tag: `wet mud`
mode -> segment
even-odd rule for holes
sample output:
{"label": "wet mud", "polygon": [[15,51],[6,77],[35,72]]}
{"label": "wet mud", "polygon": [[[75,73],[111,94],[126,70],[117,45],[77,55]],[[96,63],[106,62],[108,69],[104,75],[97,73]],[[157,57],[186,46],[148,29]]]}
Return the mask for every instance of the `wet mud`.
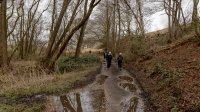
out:
{"label": "wet mud", "polygon": [[129,73],[125,70],[118,70],[117,66],[114,64],[112,64],[111,68],[107,69],[106,67],[106,63],[104,63],[100,74],[96,76],[95,81],[87,86],[80,89],[78,89],[74,90],[69,93],[64,94],[60,96],[53,96],[54,105],[55,109],[54,111],[59,112],[144,112],[145,107],[144,103],[144,99],[140,96],[141,92],[141,91],[135,82],[133,77],[131,77]]}
{"label": "wet mud", "polygon": [[136,92],[136,88],[133,84],[127,83],[121,83],[118,85],[128,91],[132,92]]}
{"label": "wet mud", "polygon": [[132,78],[128,76],[119,76],[118,78],[122,80],[128,81],[129,82],[133,82],[133,78]]}

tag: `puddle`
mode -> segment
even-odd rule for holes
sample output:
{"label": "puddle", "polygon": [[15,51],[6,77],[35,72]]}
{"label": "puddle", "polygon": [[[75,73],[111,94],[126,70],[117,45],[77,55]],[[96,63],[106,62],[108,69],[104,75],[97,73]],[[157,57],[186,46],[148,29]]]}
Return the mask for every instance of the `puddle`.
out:
{"label": "puddle", "polygon": [[128,81],[129,82],[133,82],[133,78],[132,78],[128,76],[119,76],[118,78],[122,80]]}
{"label": "puddle", "polygon": [[128,103],[128,107],[127,112],[136,112],[138,104],[138,98],[136,97],[134,97],[130,99]]}
{"label": "puddle", "polygon": [[119,86],[130,92],[136,92],[136,88],[133,84],[129,83],[120,83]]}
{"label": "puddle", "polygon": [[[52,104],[53,104],[55,108],[55,112],[144,112],[144,107],[145,107],[143,99],[139,95],[141,92],[134,80],[128,73],[124,72],[120,72],[116,71],[111,66],[111,70],[108,70],[103,67],[102,68],[102,73],[98,75],[93,83],[87,86],[80,89],[75,90],[65,95],[59,96],[55,96],[51,99],[53,99]],[[114,75],[117,73],[119,75]],[[105,63],[104,66],[106,67]]]}
{"label": "puddle", "polygon": [[86,91],[78,93],[70,93],[66,95],[60,96],[55,96],[54,99],[56,106],[56,112],[104,112],[105,110],[105,106],[106,102],[105,97],[103,90],[96,90],[92,91]]}
{"label": "puddle", "polygon": [[101,86],[103,84],[108,77],[109,76],[101,75],[97,78],[100,78],[97,80],[97,84],[98,82]]}

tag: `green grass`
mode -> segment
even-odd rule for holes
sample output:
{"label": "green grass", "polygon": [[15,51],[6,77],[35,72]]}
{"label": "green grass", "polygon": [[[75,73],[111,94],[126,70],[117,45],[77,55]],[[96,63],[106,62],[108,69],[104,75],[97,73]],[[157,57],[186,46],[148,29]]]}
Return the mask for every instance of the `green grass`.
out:
{"label": "green grass", "polygon": [[7,104],[0,104],[0,112],[41,112],[43,110],[44,106],[45,105],[37,104],[33,104],[29,106],[28,106],[25,104],[12,104],[14,105],[10,104],[11,105]]}

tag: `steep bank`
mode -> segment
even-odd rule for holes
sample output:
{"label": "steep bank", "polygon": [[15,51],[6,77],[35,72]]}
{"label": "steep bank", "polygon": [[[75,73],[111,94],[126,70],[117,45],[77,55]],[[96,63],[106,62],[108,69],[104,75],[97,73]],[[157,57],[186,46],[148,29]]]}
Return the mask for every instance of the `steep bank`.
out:
{"label": "steep bank", "polygon": [[193,112],[199,112],[200,110],[200,72],[200,50],[199,43],[195,38],[191,38],[176,44],[173,43],[167,47],[156,52],[150,53],[144,58],[140,58],[136,63],[132,62],[126,63],[126,67],[128,70],[133,72],[133,68],[141,73],[136,76],[140,81],[145,90],[148,94],[150,100],[153,104],[151,111],[156,112],[182,111]]}

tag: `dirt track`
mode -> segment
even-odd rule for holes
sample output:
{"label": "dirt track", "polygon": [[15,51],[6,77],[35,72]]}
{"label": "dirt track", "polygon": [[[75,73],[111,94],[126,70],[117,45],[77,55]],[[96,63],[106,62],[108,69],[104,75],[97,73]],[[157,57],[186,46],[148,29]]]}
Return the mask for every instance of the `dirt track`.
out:
{"label": "dirt track", "polygon": [[144,100],[140,97],[141,92],[137,85],[136,84],[134,78],[130,76],[128,72],[126,70],[122,70],[120,71],[115,64],[112,64],[111,68],[109,69],[106,68],[106,63],[104,62],[102,67],[101,74],[98,75],[93,83],[83,88],[71,91],[71,92],[65,95],[52,97],[53,99],[53,103],[55,106],[55,110],[58,112],[143,112],[144,110]]}

